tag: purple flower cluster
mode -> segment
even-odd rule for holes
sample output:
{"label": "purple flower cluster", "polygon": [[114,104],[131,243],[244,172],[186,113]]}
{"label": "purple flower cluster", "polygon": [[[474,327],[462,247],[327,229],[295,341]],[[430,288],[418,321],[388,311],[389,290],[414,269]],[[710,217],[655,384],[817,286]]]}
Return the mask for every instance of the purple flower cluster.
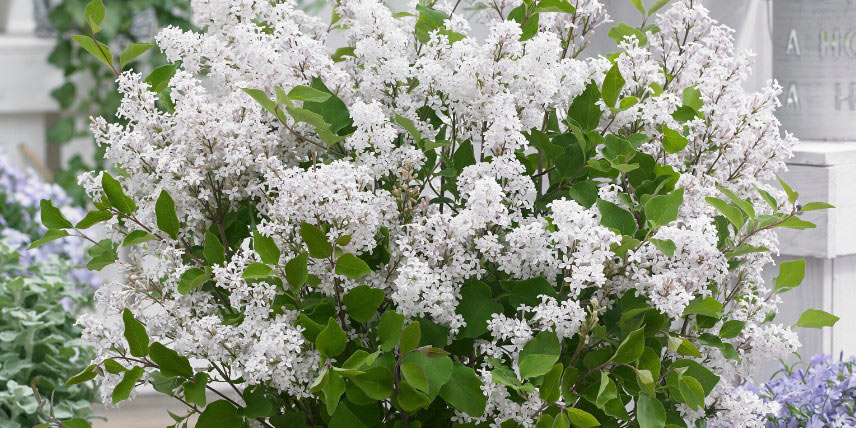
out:
{"label": "purple flower cluster", "polygon": [[770,416],[769,427],[806,427],[810,428],[831,427],[856,427],[856,416],[853,411],[856,406],[856,358],[843,359],[843,353],[836,359],[828,355],[818,354],[809,361],[807,367],[801,367],[806,363],[799,363],[792,366],[785,365],[779,373],[761,386],[757,392],[767,401],[777,401],[782,405],[778,415]]}
{"label": "purple flower cluster", "polygon": [[50,199],[60,208],[65,216],[74,223],[85,215],[83,210],[72,205],[72,200],[58,185],[46,183],[31,171],[23,172],[13,166],[7,159],[0,157],[0,240],[18,250],[19,257],[18,264],[25,267],[31,266],[48,257],[60,257],[74,266],[80,266],[69,272],[70,278],[74,283],[96,287],[100,284],[100,280],[91,272],[85,268],[86,260],[85,249],[76,238],[67,238],[56,240],[36,249],[26,250],[30,243],[42,236],[46,229],[41,225],[39,205],[41,199]]}

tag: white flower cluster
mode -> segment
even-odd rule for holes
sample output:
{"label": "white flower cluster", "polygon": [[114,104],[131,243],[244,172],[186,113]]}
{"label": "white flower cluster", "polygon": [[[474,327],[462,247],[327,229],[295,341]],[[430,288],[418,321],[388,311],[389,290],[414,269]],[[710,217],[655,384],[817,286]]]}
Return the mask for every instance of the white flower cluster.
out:
{"label": "white flower cluster", "polygon": [[[539,276],[566,297],[536,296],[536,304],[521,304],[515,317],[497,313],[486,323],[493,341],[478,344],[487,355],[516,359],[522,347],[540,331],[554,331],[560,339],[571,339],[591,316],[601,315],[628,290],[644,297],[660,312],[678,319],[692,299],[711,294],[710,283],[745,297],[728,303],[724,311],[748,323],[740,335],[728,340],[743,357],[739,363],[709,354],[722,381],[708,400],[729,412],[715,423],[748,427],[772,409],[748,391],[734,389],[762,359],[783,356],[799,345],[790,329],[758,325],[772,309],[759,273],[769,256],[750,256],[740,269],[729,268],[714,221],[718,213],[704,201],[725,184],[741,197],[760,200],[754,191],[783,167],[794,138],[780,136],[773,110],[778,106],[776,84],[756,94],[744,93],[739,84],[749,71],[749,56],[734,54],[731,32],[710,19],[702,6],[681,0],[657,17],[658,32],[648,31],[646,45],[632,36],[622,42],[615,61],[626,81],[622,95],[638,97],[639,103],[613,115],[604,114],[595,133],[641,133],[655,137],[640,143],[637,149],[671,168],[685,197],[678,218],[618,257],[623,237],[603,225],[597,205],[588,208],[566,194],[544,202],[543,172],[526,158],[536,152],[524,133],[564,119],[571,103],[592,81],[601,84],[611,63],[606,58],[576,59],[597,27],[610,18],[596,0],[572,0],[576,14],[543,12],[536,35],[521,42],[522,26],[504,18],[520,1],[481,2],[479,18],[490,26],[486,40],[478,41],[453,5],[441,2],[434,8],[452,14],[442,27],[420,40],[417,5],[398,15],[376,0],[342,0],[336,10],[339,20],[328,27],[295,8],[295,1],[193,0],[194,16],[203,34],[165,28],[156,39],[171,61],[181,62],[169,85],[174,110],[164,111],[143,77],[127,71],[119,77],[124,126],[96,119],[92,127],[97,139],[107,147],[107,158],[126,172],[121,186],[137,202],[139,222],[155,225],[155,202],[162,189],[173,197],[182,227],[177,241],[155,241],[131,248],[125,270],[128,278],[99,292],[100,306],[109,316],[129,307],[147,327],[148,334],[206,368],[227,368],[250,385],[267,384],[294,397],[307,397],[321,358],[296,321],[299,313],[276,303],[278,285],[244,280],[240,273],[257,259],[246,240],[211,273],[217,289],[226,292],[222,302],[209,293],[176,291],[194,248],[203,246],[212,223],[225,227],[213,232],[225,240],[241,229],[257,229],[281,250],[280,265],[306,250],[299,229],[305,223],[317,226],[345,252],[366,256],[385,238],[389,243],[389,258],[365,278],[408,317],[424,317],[456,333],[467,325],[459,307],[462,285],[468,280],[502,276],[521,281]],[[319,89],[318,81],[346,105],[351,117],[331,120],[327,142],[311,120],[297,120],[282,109],[273,115],[241,89],[251,87],[272,95],[301,85]],[[542,404],[536,394],[517,402],[483,370],[488,406],[484,418],[498,423],[511,419],[529,427]],[[90,316],[81,320],[87,340],[96,344],[101,361],[122,345],[121,329]],[[331,297],[358,284],[336,273],[329,264],[311,261],[308,272],[318,280],[305,288]],[[602,179],[598,197],[629,209],[632,192],[624,183]],[[687,150],[666,154],[661,143],[663,128],[685,130]],[[686,103],[698,103],[701,115],[680,123],[672,114]],[[244,314],[241,323],[225,326],[217,309],[224,304]],[[333,60],[327,32],[343,34],[347,52]],[[764,230],[745,242],[775,250],[775,236]],[[245,209],[259,224],[242,224],[228,215]],[[80,178],[94,196],[99,193],[94,176]],[[473,158],[468,166],[456,168],[458,152]],[[668,255],[653,242],[673,242],[674,252]],[[106,223],[118,236],[125,226],[112,220]],[[295,99],[291,108],[307,107],[311,102]],[[428,180],[416,178],[425,168],[433,172]]]}

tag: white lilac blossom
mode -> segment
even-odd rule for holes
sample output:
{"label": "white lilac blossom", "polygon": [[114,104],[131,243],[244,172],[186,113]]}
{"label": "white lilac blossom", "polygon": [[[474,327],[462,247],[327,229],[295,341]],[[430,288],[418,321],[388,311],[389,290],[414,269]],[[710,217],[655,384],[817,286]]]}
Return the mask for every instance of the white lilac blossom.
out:
{"label": "white lilac blossom", "polygon": [[[224,412],[268,426],[286,426],[284,420],[338,426],[354,418],[372,424],[473,422],[495,427],[593,425],[695,423],[754,426],[776,408],[741,386],[762,362],[790,354],[800,345],[793,330],[770,322],[781,297],[760,276],[777,247],[774,227],[806,228],[791,188],[775,189],[769,183],[790,155],[795,139],[781,130],[774,114],[780,89],[775,83],[755,94],[740,88],[750,69],[750,56],[734,52],[732,31],[716,23],[696,1],[682,0],[647,18],[645,27],[615,26],[616,55],[581,57],[595,29],[610,21],[605,7],[596,0],[479,1],[472,5],[412,2],[398,14],[376,0],[344,0],[337,3],[329,25],[297,9],[293,1],[195,0],[192,8],[201,33],[166,27],[155,39],[174,65],[145,77],[128,70],[118,76],[123,125],[94,118],[92,130],[121,176],[87,174],[80,177],[107,229],[93,256],[109,259],[120,241],[129,250],[119,264],[126,278],[99,291],[99,308],[108,318],[82,317],[85,339],[97,347],[96,366],[119,362],[135,372],[97,371],[106,397],[117,403],[130,394],[118,384],[159,383],[167,376],[185,391],[172,390],[207,422]],[[201,382],[222,383],[241,393],[247,405],[223,399],[206,407],[192,392]],[[473,5],[489,32],[484,40],[473,37],[462,10]]]}

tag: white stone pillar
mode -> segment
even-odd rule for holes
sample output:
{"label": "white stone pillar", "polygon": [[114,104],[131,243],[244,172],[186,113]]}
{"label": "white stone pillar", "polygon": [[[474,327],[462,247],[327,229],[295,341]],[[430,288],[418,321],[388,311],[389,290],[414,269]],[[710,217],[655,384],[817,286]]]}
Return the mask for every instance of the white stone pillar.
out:
{"label": "white stone pillar", "polygon": [[[784,179],[798,191],[802,202],[823,201],[836,205],[836,209],[809,213],[805,218],[818,224],[816,229],[780,232],[782,259],[806,258],[806,279],[802,286],[784,296],[785,303],[776,322],[792,324],[803,310],[810,308],[823,309],[842,318],[833,329],[817,330],[799,329],[804,348],[800,352],[805,359],[818,352],[856,354],[856,228],[856,73],[856,5],[853,0],[774,0],[773,5],[773,28],[772,49],[773,75],[784,88],[781,100],[783,105],[778,114],[784,128],[801,139]],[[776,276],[777,268],[769,269],[768,277]]]}
{"label": "white stone pillar", "polygon": [[37,38],[34,34],[35,25],[31,0],[0,0],[0,19],[5,18],[4,22],[0,23],[0,28],[5,28],[6,32],[0,32],[0,102],[0,154],[10,158],[14,164],[24,167],[37,167],[45,163],[46,145],[45,134],[49,115],[59,111],[57,104],[50,96],[50,91],[62,82],[61,71],[47,63],[47,57],[54,44],[54,39]]}

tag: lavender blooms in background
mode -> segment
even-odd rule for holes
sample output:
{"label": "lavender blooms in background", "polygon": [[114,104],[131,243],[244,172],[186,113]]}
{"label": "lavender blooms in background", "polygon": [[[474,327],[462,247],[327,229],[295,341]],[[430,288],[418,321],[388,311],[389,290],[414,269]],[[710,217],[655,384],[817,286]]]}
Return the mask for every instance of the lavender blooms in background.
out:
{"label": "lavender blooms in background", "polygon": [[[26,250],[30,243],[42,236],[46,230],[39,222],[40,215],[39,204],[40,199],[51,199],[73,223],[84,217],[84,211],[80,208],[72,205],[72,199],[57,185],[44,182],[32,171],[24,172],[14,166],[5,157],[0,157],[0,238],[12,247],[19,249],[19,265],[24,266],[33,266],[40,260],[52,257],[64,258],[73,266],[80,266],[69,271],[70,280],[77,284],[94,288],[100,286],[100,281],[96,275],[85,268],[86,262],[85,246],[81,245],[79,241],[73,238],[58,239],[36,249]],[[80,291],[91,292],[91,289]]]}
{"label": "lavender blooms in background", "polygon": [[844,359],[843,353],[836,358],[829,355],[819,354],[811,358],[806,368],[802,362],[791,366],[785,365],[779,373],[755,391],[766,401],[780,403],[781,407],[779,413],[768,421],[768,427],[805,427],[809,428],[832,427],[849,427],[856,426],[856,416],[853,411],[856,406],[856,358],[852,357]]}

